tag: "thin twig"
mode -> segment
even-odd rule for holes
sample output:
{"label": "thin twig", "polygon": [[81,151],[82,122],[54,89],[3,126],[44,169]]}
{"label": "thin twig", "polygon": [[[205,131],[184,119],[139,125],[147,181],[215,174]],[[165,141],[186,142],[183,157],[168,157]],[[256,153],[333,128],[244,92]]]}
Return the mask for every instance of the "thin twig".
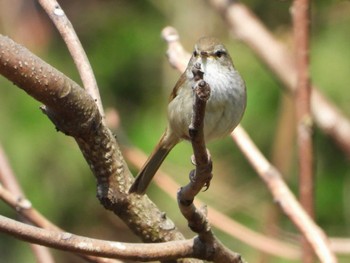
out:
{"label": "thin twig", "polygon": [[330,243],[332,251],[333,251],[338,254],[350,255],[350,238],[346,238],[334,237],[330,239],[331,243]]}
{"label": "thin twig", "polygon": [[56,0],[38,0],[38,1],[50,18],[60,33],[67,46],[70,53],[78,70],[80,76],[84,87],[97,104],[100,114],[104,117],[104,112],[102,104],[97,83],[91,66],[87,56],[76,33],[75,32],[73,27],[65,13]]}
{"label": "thin twig", "polygon": [[184,49],[180,42],[180,39],[178,33],[176,29],[170,26],[167,26],[162,30],[161,35],[164,41],[167,43],[168,47],[166,54],[167,54],[168,60],[171,66],[178,70],[182,72],[186,69],[188,62],[190,58],[190,54],[186,51]]}
{"label": "thin twig", "polygon": [[21,188],[16,179],[16,178],[7,158],[2,146],[0,144],[0,181],[4,186],[6,188],[16,195],[21,196],[23,196],[23,192]]}
{"label": "thin twig", "polygon": [[[10,166],[4,151],[0,144],[0,183],[6,188],[14,195],[18,197],[17,200],[19,201],[25,199],[24,194]],[[36,258],[38,263],[53,263],[55,262],[51,253],[46,247],[39,246],[34,244],[30,244],[32,251]],[[2,187],[0,185],[0,193]]]}
{"label": "thin twig", "polygon": [[201,65],[196,63],[193,67],[194,79],[200,75],[197,80],[196,85],[193,87],[194,91],[194,99],[192,117],[191,123],[189,128],[189,132],[191,139],[195,162],[196,166],[195,170],[191,172],[189,185],[181,188],[178,194],[180,198],[180,203],[192,203],[195,196],[202,190],[204,186],[209,185],[212,177],[211,173],[212,169],[211,161],[206,150],[203,131],[203,122],[205,113],[206,103],[210,95],[210,87],[203,79],[203,72],[201,72]]}
{"label": "thin twig", "polygon": [[39,245],[30,243],[31,248],[35,257],[37,263],[54,263],[55,261],[49,248]]}
{"label": "thin twig", "polygon": [[162,37],[166,42],[168,45],[168,49],[167,53],[166,53],[171,66],[172,66],[176,69],[184,69],[180,71],[182,71],[186,69],[188,62],[190,58],[190,54],[185,51],[183,47],[180,43],[179,41],[179,37],[178,33],[176,29],[170,26],[168,26],[163,29],[161,33]]}
{"label": "thin twig", "polygon": [[201,65],[199,64],[195,64],[192,70],[195,80],[197,76],[201,75],[197,80],[194,90],[194,100],[191,123],[189,129],[195,161],[196,169],[190,172],[190,182],[185,186],[180,188],[178,192],[178,203],[180,210],[188,222],[189,227],[195,232],[199,234],[200,237],[211,232],[210,227],[206,219],[206,213],[197,209],[193,203],[195,197],[208,182],[212,176],[211,174],[212,168],[206,149],[205,145],[203,129],[203,124],[207,99],[210,97],[208,95],[203,99],[198,96],[198,93],[202,92],[210,94],[210,87],[203,79],[203,72],[200,71]]}
{"label": "thin twig", "polygon": [[189,127],[189,132],[193,149],[196,168],[190,175],[190,182],[185,186],[180,188],[177,195],[178,203],[181,212],[186,219],[191,230],[198,234],[198,243],[203,246],[203,256],[215,262],[221,262],[244,263],[240,255],[227,249],[217,240],[212,231],[209,223],[207,219],[207,211],[205,206],[198,210],[193,202],[195,197],[201,190],[205,186],[209,186],[212,175],[212,166],[210,158],[206,149],[203,129],[206,104],[210,96],[210,86],[203,79],[203,74],[200,63],[196,63],[193,67],[192,70],[196,83],[193,88],[194,91],[192,116],[191,123]]}
{"label": "thin twig", "polygon": [[304,210],[293,194],[283,180],[281,174],[268,161],[254,144],[242,127],[237,127],[231,135],[236,143],[261,178],[266,184],[270,191],[275,201],[294,224],[305,237],[311,245],[321,262],[328,263],[333,263],[337,262],[335,255],[331,251],[328,239],[322,229],[318,227],[312,219]]}
{"label": "thin twig", "polygon": [[[291,10],[293,23],[296,61],[297,75],[297,80],[295,92],[296,123],[298,152],[299,174],[299,189],[300,203],[311,218],[314,218],[314,179],[313,164],[312,119],[310,108],[310,101],[311,95],[309,71],[309,38],[310,16],[310,4],[308,0],[294,0]],[[312,263],[314,260],[314,255],[312,249],[307,241],[303,238],[302,242],[303,260],[304,263]]]}

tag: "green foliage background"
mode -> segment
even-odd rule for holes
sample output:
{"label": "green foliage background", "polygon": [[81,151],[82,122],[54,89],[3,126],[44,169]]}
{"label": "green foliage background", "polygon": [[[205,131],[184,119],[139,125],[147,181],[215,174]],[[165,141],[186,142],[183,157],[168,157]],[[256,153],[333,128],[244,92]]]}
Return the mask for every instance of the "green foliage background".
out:
{"label": "green foliage background", "polygon": [[[290,147],[278,153],[274,152],[276,144],[276,130],[284,100],[280,82],[246,46],[230,37],[226,26],[217,13],[210,8],[205,1],[106,1],[60,1],[77,32],[93,67],[100,89],[104,106],[116,108],[120,113],[123,135],[119,137],[121,143],[135,145],[147,152],[151,152],[166,124],[166,111],[167,97],[180,74],[169,67],[165,56],[166,46],[160,37],[160,31],[165,26],[171,24],[177,27],[185,47],[190,51],[197,38],[203,35],[215,35],[222,39],[229,49],[235,64],[245,79],[248,89],[248,106],[242,124],[269,160],[278,155],[290,154],[285,175],[286,181],[297,195],[297,172],[294,148]],[[70,232],[103,239],[138,242],[137,238],[116,217],[101,206],[95,196],[95,180],[73,140],[56,131],[53,125],[39,110],[40,104],[0,76],[0,142],[7,154],[14,171],[26,194],[36,208],[56,224]],[[270,227],[267,222],[274,205],[266,188],[230,139],[209,144],[214,162],[214,178],[211,188],[201,196],[206,202],[253,229],[271,235],[277,231],[284,240],[290,238],[297,242],[297,231],[285,216],[276,211],[278,225]],[[328,0],[313,2],[312,11],[311,62],[312,81],[350,118],[350,96],[348,80],[350,71],[349,27],[350,21],[350,1]],[[350,237],[350,166],[348,160],[331,139],[315,128],[316,201],[317,221],[330,236]],[[38,10],[41,20],[49,29],[42,44],[31,45],[25,41],[21,42],[39,56],[79,83],[78,74],[63,42],[43,12],[37,6],[32,10]],[[292,46],[289,1],[263,1],[251,0],[245,2],[281,40]],[[189,144],[183,143],[174,149],[163,166],[179,183],[184,183],[191,168],[189,160],[191,149]],[[27,244],[0,233],[0,262],[35,262]],[[193,236],[178,211],[176,203],[152,184],[149,195],[176,223],[188,237]],[[226,245],[239,252],[250,262],[257,262],[261,257],[261,253],[226,234],[216,231]],[[54,252],[60,262],[82,262],[80,258],[61,252]],[[0,23],[0,32],[21,41],[21,35]],[[16,213],[0,201],[0,214],[13,218],[17,217]],[[293,262],[271,256],[267,262]],[[341,256],[339,262],[348,262],[350,256]],[[32,38],[36,37],[36,29],[32,28]]]}

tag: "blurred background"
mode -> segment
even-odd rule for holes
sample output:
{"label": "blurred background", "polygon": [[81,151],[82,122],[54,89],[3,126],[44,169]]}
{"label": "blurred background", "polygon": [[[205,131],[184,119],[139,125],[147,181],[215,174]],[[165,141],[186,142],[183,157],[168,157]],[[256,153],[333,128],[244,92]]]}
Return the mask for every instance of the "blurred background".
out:
{"label": "blurred background", "polygon": [[[104,107],[116,109],[120,114],[121,128],[116,132],[121,144],[136,146],[148,153],[152,151],[166,125],[166,107],[169,95],[180,73],[170,67],[165,55],[167,47],[159,35],[163,27],[171,25],[177,28],[183,44],[188,51],[192,49],[194,42],[203,35],[213,35],[219,37],[229,49],[235,65],[245,80],[248,90],[248,106],[242,123],[254,141],[269,160],[280,169],[292,191],[297,195],[297,162],[295,156],[295,134],[293,101],[283,93],[283,86],[247,46],[233,38],[220,15],[205,1],[197,0],[161,1],[157,0],[141,1],[92,0],[68,1],[58,1],[71,21],[83,45],[92,65],[100,90]],[[54,126],[39,109],[40,104],[4,78],[0,76],[0,142],[24,191],[35,207],[54,223],[72,233],[96,238],[132,242],[139,241],[116,216],[102,207],[96,197],[95,180],[73,139],[57,132]],[[214,178],[208,191],[200,194],[200,198],[210,205],[255,231],[295,244],[299,244],[299,235],[292,223],[277,209],[265,185],[253,170],[230,138],[208,144],[214,163]],[[350,118],[350,93],[349,89],[350,57],[350,1],[320,0],[312,4],[311,77],[314,84]],[[315,127],[316,207],[316,221],[330,237],[350,237],[350,162],[332,140]],[[47,16],[35,1],[22,0],[12,1],[0,0],[0,33],[8,36],[18,42],[77,82],[81,83],[76,69],[64,43]],[[292,50],[292,33],[290,13],[290,1],[264,1],[250,0],[244,1],[272,32]],[[188,173],[192,168],[190,161],[191,145],[183,142],[173,150],[161,168],[167,172],[179,183],[187,183]],[[0,262],[36,262],[27,244],[0,233]],[[214,228],[215,232],[227,246],[240,253],[248,262],[299,262],[264,254],[237,239]],[[153,184],[148,191],[150,197],[177,225],[188,238],[193,236],[179,212],[175,201]],[[57,262],[85,262],[71,254],[53,250]],[[16,212],[0,201],[0,214],[16,219]],[[349,262],[350,255],[339,255],[339,262]],[[136,174],[137,169],[130,167]]]}

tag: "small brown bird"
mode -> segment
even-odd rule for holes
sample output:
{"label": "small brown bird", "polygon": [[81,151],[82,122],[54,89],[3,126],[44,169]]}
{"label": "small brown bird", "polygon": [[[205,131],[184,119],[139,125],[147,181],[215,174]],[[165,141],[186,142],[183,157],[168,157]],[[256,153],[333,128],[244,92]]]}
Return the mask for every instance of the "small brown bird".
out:
{"label": "small brown bird", "polygon": [[246,89],[245,84],[239,73],[234,67],[231,58],[223,44],[215,38],[211,37],[204,37],[199,39],[195,45],[192,56],[185,71],[177,82],[170,96],[168,108],[168,125],[159,142],[139,173],[129,191],[131,193],[144,194],[154,175],[172,148],[183,139],[189,140],[189,127],[191,120],[194,94],[193,87],[195,83],[192,68],[195,63],[199,63],[204,74],[203,79],[210,85],[211,91],[209,100],[207,102],[204,120],[204,136],[206,141],[223,137],[231,133],[235,127],[239,124],[245,110],[246,104]]}

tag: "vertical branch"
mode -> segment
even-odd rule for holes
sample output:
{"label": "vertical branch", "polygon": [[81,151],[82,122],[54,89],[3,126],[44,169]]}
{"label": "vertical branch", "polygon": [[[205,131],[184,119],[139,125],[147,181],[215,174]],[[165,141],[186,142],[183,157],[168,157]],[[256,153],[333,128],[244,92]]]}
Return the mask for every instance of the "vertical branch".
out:
{"label": "vertical branch", "polygon": [[[299,181],[300,201],[302,205],[312,218],[314,216],[314,182],[313,159],[312,125],[312,119],[310,109],[310,104],[311,92],[309,72],[309,39],[310,17],[310,11],[309,0],[294,0],[292,8],[293,25],[295,42],[295,49],[297,72],[297,86],[295,92],[296,114],[297,142],[299,161]],[[313,252],[304,238],[303,243],[303,262],[308,263],[313,261]]]}

